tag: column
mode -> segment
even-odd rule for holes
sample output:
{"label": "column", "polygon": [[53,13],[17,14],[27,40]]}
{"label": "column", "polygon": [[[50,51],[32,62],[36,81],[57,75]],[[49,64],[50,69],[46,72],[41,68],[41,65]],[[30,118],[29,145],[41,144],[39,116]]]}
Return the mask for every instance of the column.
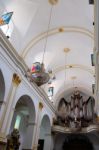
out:
{"label": "column", "polygon": [[29,121],[27,125],[27,129],[26,134],[24,138],[24,142],[21,148],[22,150],[22,148],[28,150],[32,149],[32,142],[34,133],[34,129],[36,125],[35,122],[31,121],[32,122]]}
{"label": "column", "polygon": [[2,123],[2,127],[1,130],[5,135],[8,134],[10,128],[11,122],[13,116],[14,110],[13,106],[16,93],[18,86],[21,82],[21,80],[19,76],[15,73],[14,73],[12,78],[12,82],[11,87],[9,91],[8,98],[6,103],[5,110],[3,114],[2,121],[3,119]]}
{"label": "column", "polygon": [[95,34],[94,39],[95,37],[94,45],[95,43],[94,48],[94,54],[95,58],[94,56],[95,62],[95,99],[96,99],[95,103],[96,101],[95,106],[95,110],[98,115],[99,113],[99,0],[94,0],[94,9],[95,19],[94,17],[95,21],[94,19],[95,23],[95,25],[94,32]]}
{"label": "column", "polygon": [[51,133],[46,133],[44,139],[45,140],[44,145],[44,150],[52,150],[51,147],[52,146],[51,143],[52,141],[51,140],[52,136],[51,138]]}
{"label": "column", "polygon": [[43,107],[43,103],[41,102],[39,102],[38,108],[37,119],[36,124],[34,129],[34,133],[33,144],[33,150],[37,150],[38,146],[38,142],[40,131],[40,122],[41,124],[40,120]]}

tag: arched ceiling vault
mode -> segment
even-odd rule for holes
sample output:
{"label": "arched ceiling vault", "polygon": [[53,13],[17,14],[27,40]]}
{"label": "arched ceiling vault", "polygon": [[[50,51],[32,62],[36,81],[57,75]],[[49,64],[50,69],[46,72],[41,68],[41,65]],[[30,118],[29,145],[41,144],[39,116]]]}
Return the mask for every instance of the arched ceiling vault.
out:
{"label": "arched ceiling vault", "polygon": [[[47,84],[41,87],[47,92],[50,85],[54,87],[54,94],[53,98],[57,96],[57,94],[62,92],[65,88],[64,83],[66,79],[67,90],[73,86],[73,81],[78,88],[82,87],[92,92],[91,88],[95,81],[94,77],[95,73],[95,70],[91,63],[91,54],[93,53],[94,43],[94,28],[93,24],[94,20],[94,6],[89,4],[89,0],[58,0],[56,4],[53,8],[53,12],[51,18],[51,22],[48,34],[48,38],[46,48],[44,60],[45,68],[47,71],[52,70],[52,76],[55,75],[56,79],[52,81],[52,84]],[[2,12],[7,12],[12,11],[14,12],[12,17],[13,27],[13,32],[10,38],[11,43],[15,48],[18,53],[24,60],[28,67],[31,68],[32,63],[37,62],[42,62],[42,58],[44,51],[45,39],[46,39],[48,24],[50,13],[51,7],[51,3],[48,2],[54,0],[13,0],[15,1],[9,0],[1,0],[2,8]],[[64,49],[69,47],[70,51],[66,56],[66,62],[65,57]],[[72,79],[72,77],[76,77],[74,81]],[[65,75],[65,71],[66,73],[66,78]],[[0,7],[1,9],[1,4]]]}
{"label": "arched ceiling vault", "polygon": [[[62,33],[66,32],[64,33],[69,32],[73,32],[83,34],[87,36],[93,40],[94,40],[94,36],[92,32],[90,30],[83,28],[74,26],[70,26],[66,27],[67,26],[63,26],[58,28],[52,29],[48,32],[48,36],[52,36],[56,34],[58,34],[64,32]],[[45,32],[40,34],[33,38],[22,51],[20,55],[21,55],[21,57],[25,58],[31,49],[36,43],[37,45],[39,41],[44,39],[44,37],[45,39],[47,35],[47,31]]]}

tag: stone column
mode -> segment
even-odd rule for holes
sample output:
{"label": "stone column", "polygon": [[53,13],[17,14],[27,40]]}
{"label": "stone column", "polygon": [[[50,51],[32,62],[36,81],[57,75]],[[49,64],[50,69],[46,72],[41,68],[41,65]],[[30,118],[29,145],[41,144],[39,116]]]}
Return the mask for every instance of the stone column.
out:
{"label": "stone column", "polygon": [[51,146],[52,142],[51,144],[52,141],[51,140],[52,136],[51,138],[51,133],[46,133],[44,139],[45,139],[44,146],[44,150],[52,150],[51,148],[52,144]]}
{"label": "stone column", "polygon": [[12,78],[12,82],[11,87],[9,91],[8,98],[6,103],[5,110],[3,113],[2,120],[2,126],[1,130],[5,135],[8,134],[10,128],[11,122],[13,116],[14,110],[13,106],[14,102],[14,100],[19,83],[20,85],[21,80],[19,76],[15,73],[14,73]]}
{"label": "stone column", "polygon": [[36,124],[34,129],[34,133],[33,144],[33,150],[37,150],[38,146],[38,142],[40,131],[40,122],[41,124],[40,120],[43,107],[43,103],[41,102],[39,102],[38,108],[37,119]]}

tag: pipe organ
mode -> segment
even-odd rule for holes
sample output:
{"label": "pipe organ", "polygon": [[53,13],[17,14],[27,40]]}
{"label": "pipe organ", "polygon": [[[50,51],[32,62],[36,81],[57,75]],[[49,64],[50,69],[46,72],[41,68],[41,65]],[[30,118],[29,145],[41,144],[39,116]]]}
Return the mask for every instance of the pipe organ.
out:
{"label": "pipe organ", "polygon": [[95,102],[94,98],[90,96],[89,98],[85,100],[82,95],[81,95],[79,91],[76,91],[71,95],[70,100],[71,101],[68,101],[63,98],[61,99],[58,107],[57,116],[57,122],[59,125],[66,126],[72,128],[78,128],[90,126],[88,125],[93,122],[94,116],[94,108]]}

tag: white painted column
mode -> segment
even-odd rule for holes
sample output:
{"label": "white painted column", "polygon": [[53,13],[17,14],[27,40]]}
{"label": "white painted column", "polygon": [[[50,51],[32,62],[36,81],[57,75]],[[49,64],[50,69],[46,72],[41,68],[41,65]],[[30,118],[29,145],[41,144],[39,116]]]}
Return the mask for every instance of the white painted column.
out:
{"label": "white painted column", "polygon": [[34,133],[33,144],[33,150],[37,150],[38,146],[38,142],[40,131],[40,120],[43,107],[43,103],[41,102],[39,102],[38,110],[36,124],[34,129]]}
{"label": "white painted column", "polygon": [[44,143],[44,150],[52,150],[51,147],[51,133],[47,133],[45,134]]}
{"label": "white painted column", "polygon": [[25,136],[23,147],[22,148],[28,149],[32,149],[32,141],[34,133],[35,123],[33,122],[29,122],[27,125],[26,138]]}
{"label": "white painted column", "polygon": [[9,91],[6,102],[3,102],[2,107],[2,114],[0,116],[0,132],[2,132],[3,121],[4,121],[5,116],[8,106],[9,102],[10,98],[9,100],[10,96],[10,95],[12,91],[12,85],[11,83],[9,90]]}
{"label": "white painted column", "polygon": [[1,127],[2,132],[6,135],[8,134],[10,128],[11,122],[13,116],[14,110],[13,106],[14,102],[14,99],[16,94],[17,88],[21,81],[19,76],[15,73],[13,75],[11,88],[10,88],[7,102],[4,113],[3,114],[3,118],[2,129]]}
{"label": "white painted column", "polygon": [[95,99],[96,101],[95,106],[95,110],[98,115],[99,113],[99,0],[94,0],[94,10],[95,18],[94,16],[95,21],[94,19],[95,25],[94,31],[95,37],[94,36],[95,39],[94,45],[94,49],[95,63]]}

